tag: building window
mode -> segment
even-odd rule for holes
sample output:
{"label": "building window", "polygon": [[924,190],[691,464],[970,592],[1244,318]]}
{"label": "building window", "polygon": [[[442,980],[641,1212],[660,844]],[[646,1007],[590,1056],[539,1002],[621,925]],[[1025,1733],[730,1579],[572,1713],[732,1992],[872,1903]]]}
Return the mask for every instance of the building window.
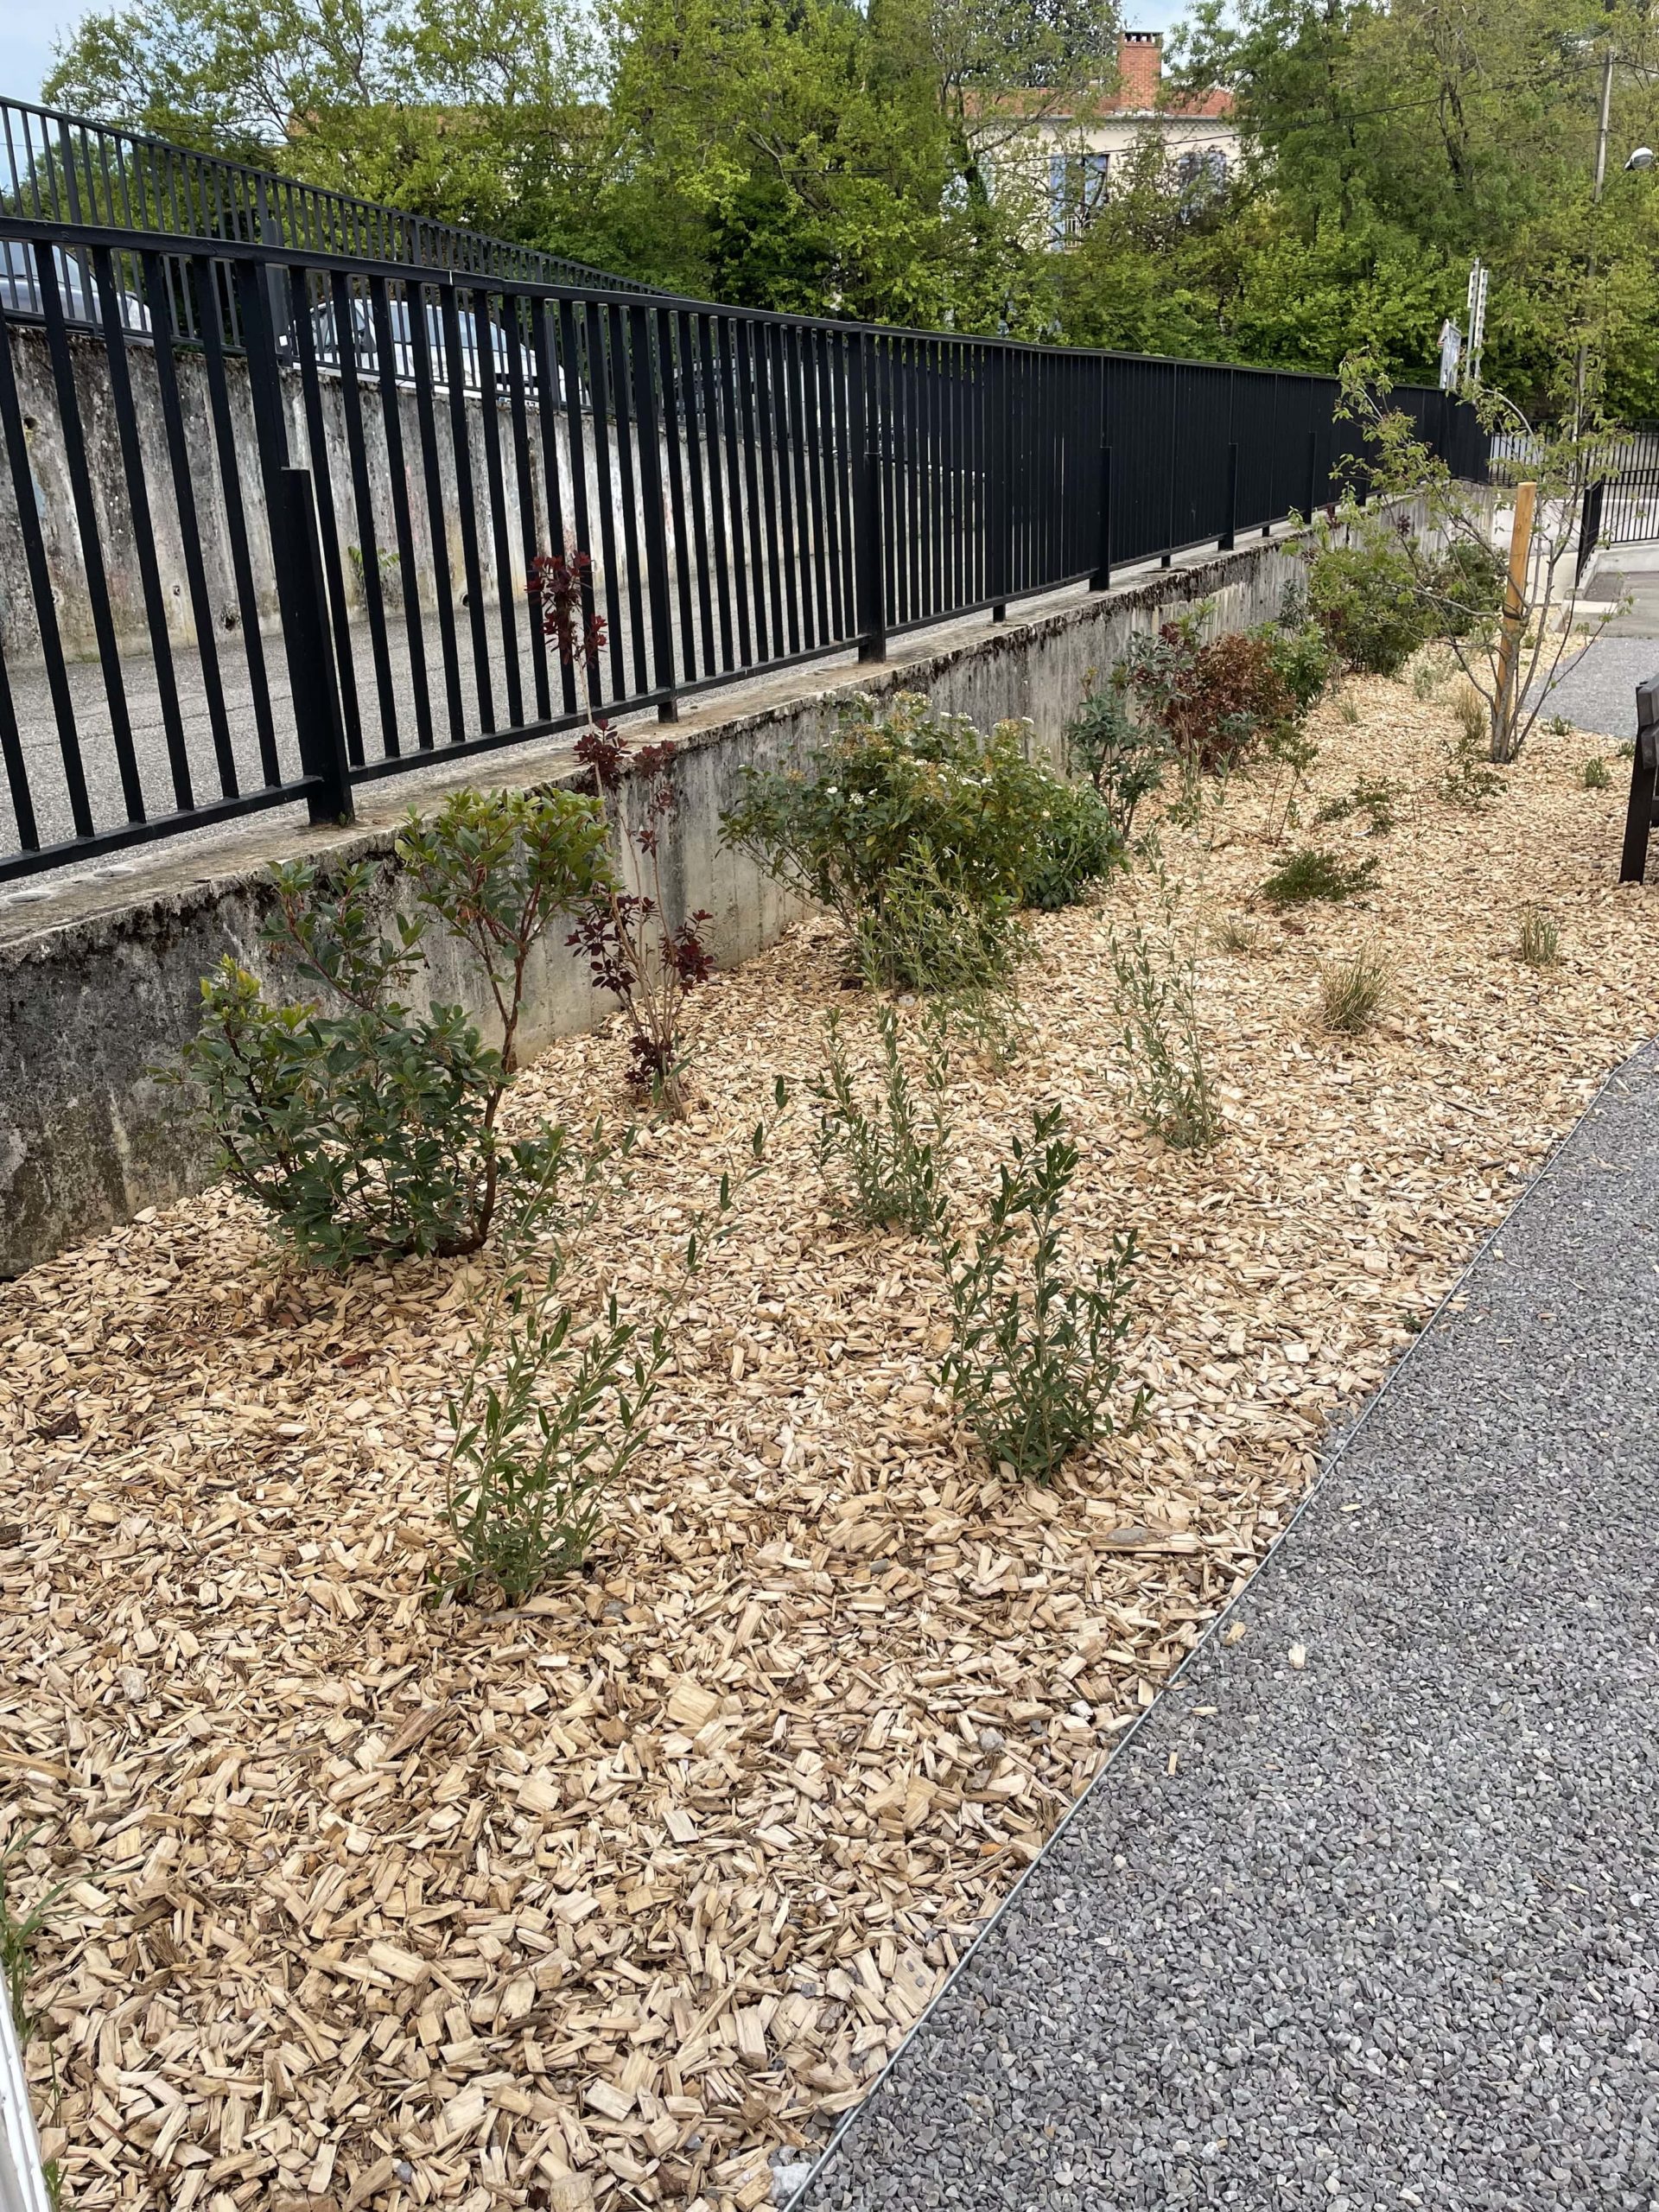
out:
{"label": "building window", "polygon": [[1057,154],[1051,156],[1049,174],[1051,242],[1058,249],[1075,244],[1107,198],[1110,155],[1104,151],[1089,151],[1079,154]]}
{"label": "building window", "polygon": [[1177,181],[1183,192],[1192,191],[1208,196],[1219,193],[1225,187],[1228,173],[1227,156],[1219,146],[1212,146],[1182,153],[1176,162]]}

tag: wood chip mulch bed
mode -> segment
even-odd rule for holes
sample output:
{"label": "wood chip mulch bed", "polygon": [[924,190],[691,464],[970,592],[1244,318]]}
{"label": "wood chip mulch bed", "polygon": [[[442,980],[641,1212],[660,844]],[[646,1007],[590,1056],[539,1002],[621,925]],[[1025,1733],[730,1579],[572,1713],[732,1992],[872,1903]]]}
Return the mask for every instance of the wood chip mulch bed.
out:
{"label": "wood chip mulch bed", "polygon": [[[1153,1399],[1148,1424],[1079,1459],[1046,1491],[1001,1481],[957,1431],[933,1377],[944,1307],[931,1260],[915,1243],[849,1226],[812,1166],[810,1114],[798,1110],[684,1319],[654,1433],[583,1576],[511,1614],[427,1599],[443,1566],[444,1401],[486,1267],[416,1262],[334,1281],[276,1258],[251,1211],[217,1192],[155,1213],[0,1290],[0,1840],[33,1829],[10,1877],[16,1910],[63,1883],[34,1949],[33,2086],[74,2207],[274,2208],[757,2206],[779,2146],[813,2142],[868,2085],[980,1924],[1294,1510],[1332,1423],[1360,1405],[1605,1071],[1656,1027],[1649,899],[1614,885],[1623,794],[1580,787],[1590,740],[1541,734],[1490,809],[1470,813],[1438,796],[1450,714],[1402,685],[1368,680],[1319,711],[1315,798],[1383,775],[1408,787],[1393,833],[1365,836],[1362,817],[1299,834],[1381,868],[1363,899],[1276,917],[1251,896],[1276,859],[1262,836],[1266,785],[1238,788],[1198,833],[1162,832],[1185,918],[1201,931],[1200,1014],[1229,1135],[1208,1158],[1162,1153],[1128,1110],[1108,951],[1147,879],[1037,924],[1027,1052],[1007,1071],[958,1073],[960,1185],[971,1194],[1038,1103],[1058,1100],[1084,1151],[1072,1217],[1081,1252],[1132,1226],[1143,1247],[1130,1366]],[[782,1073],[809,1075],[833,1003],[867,1054],[872,1010],[841,989],[834,932],[813,921],[699,998],[696,1113],[650,1135],[594,1263],[625,1300],[664,1265]],[[582,1122],[618,1107],[615,1031],[564,1041],[522,1081],[515,1110]],[[1320,967],[1364,945],[1393,964],[1392,1011],[1370,1035],[1343,1042],[1318,1026]],[[1517,913],[1531,902],[1559,924],[1561,963],[1540,972],[1516,959]],[[1226,915],[1254,925],[1249,950],[1224,950],[1212,932]]]}

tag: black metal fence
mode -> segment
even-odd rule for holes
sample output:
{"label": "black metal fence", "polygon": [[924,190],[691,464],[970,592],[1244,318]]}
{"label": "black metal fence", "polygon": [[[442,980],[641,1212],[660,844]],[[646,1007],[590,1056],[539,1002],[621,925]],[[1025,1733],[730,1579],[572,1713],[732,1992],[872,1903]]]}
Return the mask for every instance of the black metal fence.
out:
{"label": "black metal fence", "polygon": [[[0,504],[0,744],[10,810],[0,804],[0,879],[45,869],[221,818],[303,799],[316,820],[344,816],[353,783],[571,727],[588,712],[657,708],[741,676],[853,648],[879,658],[891,635],[1208,542],[1221,544],[1331,499],[1354,431],[1334,418],[1332,379],[794,319],[599,289],[442,273],[319,252],[0,219],[0,248],[26,258],[29,307],[0,296],[0,410],[12,505]],[[575,548],[591,556],[590,604],[607,635],[594,668],[550,646],[527,591],[536,555]],[[1471,415],[1434,391],[1402,390],[1397,398],[1460,474],[1481,474],[1485,447]],[[63,278],[66,254],[87,272],[79,294]]]}
{"label": "black metal fence", "polygon": [[[508,241],[54,109],[0,98],[0,212],[65,226],[94,226],[365,257],[518,282],[604,285],[617,291],[650,290],[573,259]],[[26,255],[0,257],[0,296],[15,312],[30,308],[32,276]],[[92,294],[93,285],[83,258],[67,247],[59,257],[60,286]]]}

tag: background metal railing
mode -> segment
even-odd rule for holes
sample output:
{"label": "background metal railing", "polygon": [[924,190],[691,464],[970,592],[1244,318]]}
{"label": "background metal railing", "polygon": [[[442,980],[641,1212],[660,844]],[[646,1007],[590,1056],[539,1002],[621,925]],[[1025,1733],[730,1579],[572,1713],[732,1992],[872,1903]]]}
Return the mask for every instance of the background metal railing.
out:
{"label": "background metal railing", "polygon": [[[256,244],[462,271],[481,276],[547,283],[600,283],[615,291],[651,289],[575,260],[191,149],[50,108],[0,98],[0,213],[66,226],[89,226]],[[28,275],[0,261],[0,285]]]}
{"label": "background metal railing", "polygon": [[[11,500],[0,499],[0,878],[31,873],[254,810],[304,800],[316,819],[341,818],[353,783],[570,727],[592,711],[658,710],[711,685],[851,648],[878,658],[892,634],[1213,543],[1326,502],[1356,432],[1333,416],[1337,384],[1322,378],[790,318],[591,286],[551,285],[298,249],[0,219],[0,251],[21,276],[0,302],[0,414]],[[527,595],[537,553],[575,548],[591,555],[590,605],[607,631],[597,665],[563,662]],[[1433,391],[1402,388],[1395,397],[1460,474],[1482,474],[1485,447],[1471,415]]]}

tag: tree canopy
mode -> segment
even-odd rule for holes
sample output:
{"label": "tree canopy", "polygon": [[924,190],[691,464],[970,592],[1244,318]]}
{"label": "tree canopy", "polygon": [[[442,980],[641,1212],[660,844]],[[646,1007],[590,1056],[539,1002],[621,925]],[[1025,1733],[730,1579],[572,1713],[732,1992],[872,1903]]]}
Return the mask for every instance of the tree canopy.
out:
{"label": "tree canopy", "polygon": [[[1609,408],[1630,418],[1659,415],[1659,173],[1625,173],[1629,148],[1659,139],[1653,32],[1634,0],[1201,0],[1175,48],[1173,92],[1229,86],[1248,150],[1224,181],[1177,180],[1148,131],[1072,251],[1051,251],[1039,201],[1046,175],[1006,145],[1046,108],[1075,114],[1113,83],[1116,0],[156,0],[88,16],[64,48],[48,94],[62,104],[592,260],[690,293],[761,306],[1325,370],[1362,345],[1398,378],[1433,374],[1441,318],[1460,315],[1471,257],[1492,270],[1485,367],[1530,410],[1552,408],[1582,344]],[[1606,192],[1593,204],[1592,174],[1602,56],[1617,54]]]}

